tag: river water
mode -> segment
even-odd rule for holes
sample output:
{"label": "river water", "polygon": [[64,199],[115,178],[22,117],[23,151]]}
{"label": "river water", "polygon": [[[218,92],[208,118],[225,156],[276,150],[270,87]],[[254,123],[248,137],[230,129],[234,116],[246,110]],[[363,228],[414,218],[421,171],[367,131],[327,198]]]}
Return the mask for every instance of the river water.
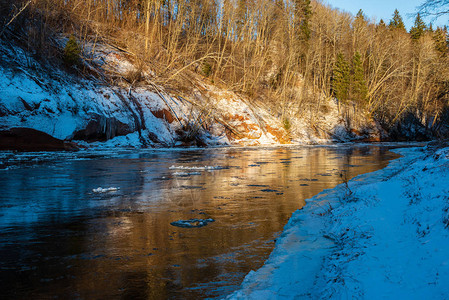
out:
{"label": "river water", "polygon": [[[304,205],[304,200],[357,175],[383,168],[398,155],[388,151],[389,147],[360,145],[355,146],[263,148],[228,148],[193,150],[128,150],[64,153],[0,153],[0,286],[3,297],[17,299],[60,298],[105,299],[109,298],[140,299],[197,299],[223,297],[236,289],[249,271],[261,267],[273,249],[275,241],[293,212]],[[202,227],[178,227],[176,221],[195,219],[186,225],[207,225]]]}

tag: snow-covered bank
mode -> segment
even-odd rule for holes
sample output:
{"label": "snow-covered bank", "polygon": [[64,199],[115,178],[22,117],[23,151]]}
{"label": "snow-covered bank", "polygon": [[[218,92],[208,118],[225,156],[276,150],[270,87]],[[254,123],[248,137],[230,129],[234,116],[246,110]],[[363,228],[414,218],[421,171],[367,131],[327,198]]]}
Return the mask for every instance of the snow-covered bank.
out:
{"label": "snow-covered bank", "polygon": [[[96,148],[101,147],[143,147],[204,146],[237,144],[246,145],[269,145],[289,142],[289,137],[281,122],[275,117],[269,114],[265,107],[246,104],[246,100],[235,93],[218,89],[198,80],[194,92],[167,91],[161,86],[154,84],[151,70],[146,70],[142,75],[146,81],[139,84],[131,84],[123,79],[131,72],[135,71],[134,63],[130,57],[114,48],[102,45],[98,46],[93,56],[86,64],[86,68],[93,69],[109,78],[122,78],[110,82],[91,77],[81,78],[63,70],[44,65],[31,57],[22,48],[0,43],[0,133],[24,143],[20,135],[14,134],[10,129],[21,128],[37,130],[61,141],[74,141],[83,146]],[[6,143],[4,149],[17,150],[10,143]]]}
{"label": "snow-covered bank", "polygon": [[396,150],[405,157],[392,162],[386,169],[358,177],[331,190],[327,190],[309,200],[304,208],[294,213],[277,242],[275,249],[263,267],[247,275],[240,290],[228,297],[234,299],[325,299],[329,298],[340,299],[360,298],[365,299],[446,299],[449,295],[449,218],[449,148],[441,149],[431,153],[418,148]]}
{"label": "snow-covered bank", "polygon": [[[294,143],[305,144],[318,144],[356,140],[363,141],[381,141],[388,137],[374,120],[368,119],[348,129],[336,100],[322,95],[320,102],[325,113],[310,120],[292,113],[290,122],[284,123],[278,111],[263,101],[250,100],[245,96],[215,85],[198,75],[191,78],[192,86],[188,91],[155,84],[157,78],[152,70],[146,69],[141,72],[142,80],[136,83],[127,79],[133,72],[137,72],[137,66],[130,55],[111,46],[86,44],[85,57],[83,68],[90,71],[80,76],[34,59],[26,50],[9,43],[0,42],[0,133],[9,138],[6,142],[0,138],[0,149],[37,151],[50,149],[44,146],[55,137],[58,144],[75,141],[75,145],[92,148],[198,146],[232,145],[256,146]],[[34,143],[23,139],[24,133],[14,134],[16,128],[35,130],[50,136],[34,149]],[[26,150],[16,145],[31,144]],[[63,38],[61,46],[66,43]]]}

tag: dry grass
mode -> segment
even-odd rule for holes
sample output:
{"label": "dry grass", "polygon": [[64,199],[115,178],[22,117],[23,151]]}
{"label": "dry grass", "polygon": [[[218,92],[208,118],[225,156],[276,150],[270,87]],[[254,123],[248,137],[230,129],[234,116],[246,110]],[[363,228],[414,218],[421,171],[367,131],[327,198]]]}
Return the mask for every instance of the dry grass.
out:
{"label": "dry grass", "polygon": [[[369,100],[360,107],[387,124],[401,122],[401,116],[411,111],[424,119],[438,116],[434,126],[438,125],[440,111],[447,106],[448,95],[445,82],[449,82],[449,59],[443,55],[437,55],[430,33],[417,43],[411,44],[409,33],[386,31],[367,21],[363,30],[353,31],[353,17],[317,3],[312,4],[311,36],[307,43],[298,40],[298,30],[290,18],[295,11],[294,2],[285,0],[284,6],[274,6],[274,1],[266,0],[256,1],[242,13],[239,6],[225,6],[221,12],[215,1],[207,0],[188,2],[183,0],[168,1],[64,0],[46,0],[34,1],[8,25],[8,23],[29,0],[0,0],[0,23],[1,39],[18,43],[36,57],[53,63],[62,60],[62,47],[58,42],[60,34],[76,36],[81,45],[94,41],[111,44],[130,53],[138,63],[137,70],[123,76],[131,85],[143,80],[141,69],[149,68],[155,73],[154,82],[179,91],[191,93],[196,89],[195,80],[203,80],[243,94],[250,98],[264,101],[281,120],[288,116],[291,107],[297,107],[294,115],[305,115],[312,120],[328,112],[327,107],[320,105],[317,99],[321,93],[328,97],[332,93],[332,74],[337,53],[342,53],[349,59],[356,51],[362,53],[366,81],[369,87]],[[302,91],[299,97],[297,89],[301,85]]]}

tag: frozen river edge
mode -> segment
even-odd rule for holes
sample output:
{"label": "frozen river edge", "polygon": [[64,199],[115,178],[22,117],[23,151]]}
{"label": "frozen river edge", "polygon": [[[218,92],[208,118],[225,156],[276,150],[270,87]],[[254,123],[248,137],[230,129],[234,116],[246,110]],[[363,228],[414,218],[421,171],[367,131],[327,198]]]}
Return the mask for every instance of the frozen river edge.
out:
{"label": "frozen river edge", "polygon": [[449,256],[449,185],[449,148],[432,151],[420,148],[393,150],[404,156],[390,163],[387,168],[357,177],[332,189],[327,190],[308,200],[306,206],[292,215],[269,258],[261,269],[247,274],[240,289],[232,294],[228,299],[290,299],[353,298],[374,299],[378,298],[443,299],[449,295]]}

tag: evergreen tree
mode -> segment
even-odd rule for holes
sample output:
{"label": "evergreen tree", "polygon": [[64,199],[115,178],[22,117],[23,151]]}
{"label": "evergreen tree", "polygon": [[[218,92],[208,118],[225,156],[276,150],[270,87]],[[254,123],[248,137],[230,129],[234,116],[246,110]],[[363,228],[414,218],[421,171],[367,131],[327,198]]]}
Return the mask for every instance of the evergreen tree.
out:
{"label": "evergreen tree", "polygon": [[303,19],[301,23],[300,30],[302,37],[303,40],[309,40],[311,35],[310,25],[309,24],[312,13],[311,1],[309,0],[303,0],[301,9],[302,11]]}
{"label": "evergreen tree", "polygon": [[295,0],[295,22],[296,34],[300,42],[301,41],[309,41],[311,34],[310,26],[309,24],[312,13],[311,0]]}
{"label": "evergreen tree", "polygon": [[364,26],[365,28],[366,26],[368,22],[367,22],[362,10],[360,9],[357,14],[354,20],[353,24],[353,28],[356,33],[357,33],[363,30]]}
{"label": "evergreen tree", "polygon": [[76,65],[80,62],[81,58],[81,48],[74,35],[71,35],[68,40],[64,49],[64,54],[63,58],[64,62],[67,66],[72,66]]}
{"label": "evergreen tree", "polygon": [[367,24],[365,16],[362,9],[360,9],[357,14],[355,18],[355,19],[354,23],[360,26],[365,25]]}
{"label": "evergreen tree", "polygon": [[447,32],[445,29],[438,27],[435,31],[433,35],[433,39],[435,44],[435,49],[440,55],[442,57],[446,56],[448,52]]}
{"label": "evergreen tree", "polygon": [[395,9],[392,20],[390,22],[389,27],[393,29],[397,29],[401,30],[406,31],[406,29],[402,18],[400,15],[398,10],[396,9]]}
{"label": "evergreen tree", "polygon": [[350,71],[349,66],[342,53],[338,53],[333,72],[332,85],[332,93],[334,97],[343,102],[345,102],[349,97],[350,75]]}
{"label": "evergreen tree", "polygon": [[385,29],[386,29],[386,25],[383,19],[381,19],[377,25],[376,27],[376,31],[381,31]]}
{"label": "evergreen tree", "polygon": [[352,63],[351,82],[351,97],[355,100],[361,102],[359,103],[364,103],[367,97],[368,90],[367,85],[365,80],[363,63],[362,62],[360,52],[355,52]]}
{"label": "evergreen tree", "polygon": [[412,39],[416,41],[417,40],[418,40],[423,36],[426,29],[426,25],[422,19],[419,13],[418,13],[415,20],[414,25],[410,30],[410,34]]}

